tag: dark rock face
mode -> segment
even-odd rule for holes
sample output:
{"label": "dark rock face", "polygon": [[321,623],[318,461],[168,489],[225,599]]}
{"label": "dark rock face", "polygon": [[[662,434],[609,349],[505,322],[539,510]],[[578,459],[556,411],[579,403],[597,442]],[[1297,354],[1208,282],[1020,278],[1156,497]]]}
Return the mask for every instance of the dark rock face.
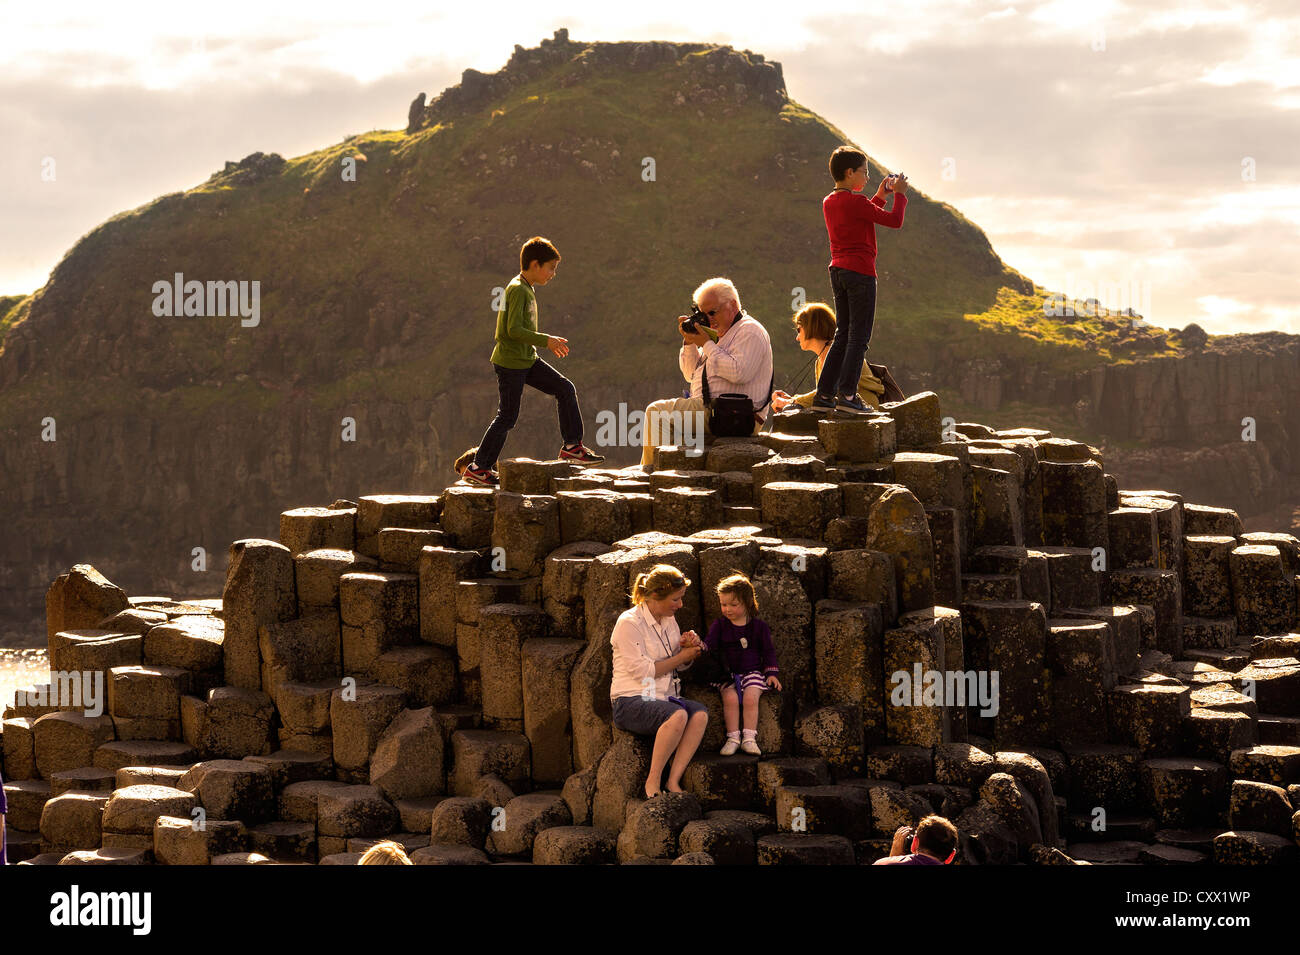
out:
{"label": "dark rock face", "polygon": [[[927,355],[909,356],[892,367],[908,392],[924,388],[957,393],[965,400],[991,413],[1019,401],[1070,409],[1073,435],[1104,449],[1111,472],[1127,487],[1167,487],[1217,506],[1234,508],[1252,527],[1251,516],[1261,516],[1260,527],[1277,525],[1279,509],[1300,506],[1293,489],[1300,476],[1300,457],[1294,449],[1300,436],[1300,337],[1276,332],[1216,337],[1191,354],[1099,366],[1071,376],[1060,376],[1048,367],[993,355],[955,355],[942,347]],[[1186,346],[1198,338],[1185,330],[1180,342]],[[1253,435],[1242,420],[1253,419]]]}
{"label": "dark rock face", "polygon": [[1178,335],[1182,344],[1187,348],[1199,350],[1204,347],[1208,340],[1209,336],[1198,324],[1192,323],[1184,328]]}
{"label": "dark rock face", "polygon": [[[408,132],[486,109],[511,88],[531,80],[561,64],[571,63],[578,68],[565,82],[581,82],[584,75],[606,72],[634,73],[653,69],[681,60],[691,54],[703,54],[689,65],[692,82],[679,95],[679,102],[713,103],[720,97],[732,97],[741,102],[750,97],[778,108],[787,101],[781,64],[766,61],[762,55],[699,44],[654,42],[581,43],[570,40],[566,29],[560,29],[552,39],[544,39],[538,48],[526,49],[517,44],[507,66],[492,75],[466,68],[458,85],[448,88],[423,107],[422,94],[412,106]],[[417,115],[417,102],[424,108]]]}
{"label": "dark rock face", "polygon": [[252,185],[274,176],[279,173],[285,164],[285,159],[277,153],[265,154],[259,151],[251,154],[238,162],[228,161],[219,175],[235,185]]}
{"label": "dark rock face", "polygon": [[418,130],[421,126],[425,108],[426,94],[421,91],[412,102],[408,112],[408,121],[407,132],[412,133]]}

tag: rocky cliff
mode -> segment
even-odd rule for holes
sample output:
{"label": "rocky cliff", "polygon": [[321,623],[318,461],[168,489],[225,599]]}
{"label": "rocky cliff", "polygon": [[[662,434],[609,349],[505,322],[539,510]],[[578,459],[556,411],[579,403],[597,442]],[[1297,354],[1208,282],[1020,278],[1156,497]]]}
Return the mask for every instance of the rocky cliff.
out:
{"label": "rocky cliff", "polygon": [[993,354],[972,357],[941,348],[914,361],[899,362],[908,385],[932,388],[960,399],[959,404],[1000,425],[1013,426],[1027,408],[1052,409],[1034,420],[1061,427],[1106,450],[1112,469],[1130,487],[1171,487],[1240,512],[1250,530],[1273,526],[1294,527],[1292,512],[1300,507],[1294,488],[1300,471],[1294,440],[1300,433],[1300,337],[1278,333],[1213,337],[1208,347],[1172,357],[1103,364],[1064,374],[1054,367]]}

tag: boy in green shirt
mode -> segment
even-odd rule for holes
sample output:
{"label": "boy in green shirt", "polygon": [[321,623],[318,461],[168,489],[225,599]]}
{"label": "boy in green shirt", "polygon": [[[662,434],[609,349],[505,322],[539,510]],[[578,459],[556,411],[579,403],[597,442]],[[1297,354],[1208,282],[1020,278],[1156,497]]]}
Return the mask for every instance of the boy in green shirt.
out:
{"label": "boy in green shirt", "polygon": [[498,312],[492,363],[498,381],[499,399],[498,411],[479,444],[473,463],[465,467],[461,477],[467,482],[487,486],[499,486],[495,465],[509,432],[517,421],[523,388],[528,385],[556,398],[563,445],[559,453],[559,458],[579,463],[603,462],[604,457],[593,453],[582,444],[583,424],[575,388],[571,382],[538,356],[536,346],[545,347],[561,359],[569,352],[568,339],[540,333],[537,328],[537,305],[534,288],[548,283],[557,272],[560,256],[553,244],[543,237],[535,236],[524,243],[520,251],[521,271],[507,286],[502,307]]}

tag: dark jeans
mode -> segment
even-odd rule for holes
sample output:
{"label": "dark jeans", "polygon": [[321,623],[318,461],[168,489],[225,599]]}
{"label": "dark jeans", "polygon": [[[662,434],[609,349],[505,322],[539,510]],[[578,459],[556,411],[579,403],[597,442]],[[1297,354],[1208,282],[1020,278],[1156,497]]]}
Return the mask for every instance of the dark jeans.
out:
{"label": "dark jeans", "polygon": [[560,432],[565,445],[580,443],[583,435],[583,423],[574,384],[539,357],[530,368],[524,369],[511,369],[492,364],[498,381],[499,403],[496,416],[485,432],[475,456],[475,466],[488,470],[495,466],[509,432],[517,422],[523,388],[527,385],[556,398]]}
{"label": "dark jeans", "polygon": [[829,270],[837,320],[835,334],[818,380],[817,391],[823,398],[856,394],[874,322],[877,281],[876,277],[833,266]]}

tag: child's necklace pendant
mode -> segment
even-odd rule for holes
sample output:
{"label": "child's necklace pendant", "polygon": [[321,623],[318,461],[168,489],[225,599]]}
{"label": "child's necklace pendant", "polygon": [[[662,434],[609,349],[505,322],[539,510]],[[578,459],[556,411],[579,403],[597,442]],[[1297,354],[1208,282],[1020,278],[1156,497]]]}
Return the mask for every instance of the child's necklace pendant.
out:
{"label": "child's necklace pendant", "polygon": [[739,642],[742,649],[746,649],[748,645],[746,638],[742,637]]}

